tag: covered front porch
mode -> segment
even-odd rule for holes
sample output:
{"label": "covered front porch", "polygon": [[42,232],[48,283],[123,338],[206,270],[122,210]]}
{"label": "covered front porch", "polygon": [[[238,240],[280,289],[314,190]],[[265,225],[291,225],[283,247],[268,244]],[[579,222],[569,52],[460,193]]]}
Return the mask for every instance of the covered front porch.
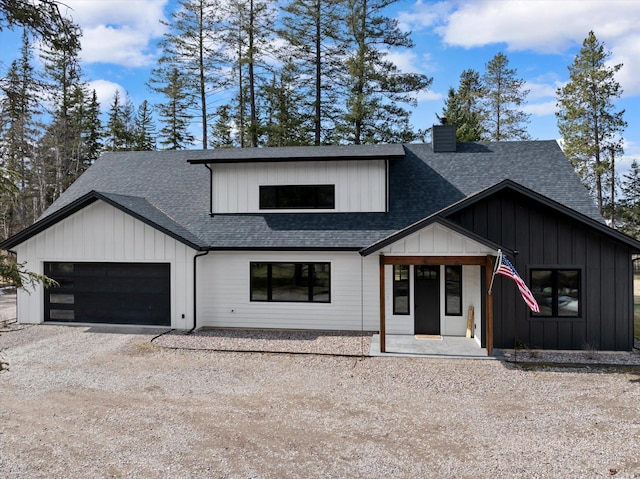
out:
{"label": "covered front porch", "polygon": [[[377,350],[380,354],[410,352],[421,354],[464,356],[491,356],[493,352],[493,297],[488,293],[496,257],[501,246],[436,215],[421,221],[361,251],[362,256],[379,255],[379,333]],[[428,339],[435,337],[441,340]]]}
{"label": "covered front porch", "polygon": [[[479,256],[430,256],[386,255],[379,255],[380,313],[380,322],[377,346],[379,353],[387,352],[461,356],[491,356],[493,352],[493,301],[488,289],[493,272],[494,256],[490,254]],[[397,318],[399,303],[397,293],[398,272],[401,265],[411,273],[408,277],[412,279],[407,290],[407,312],[413,327],[412,334],[401,334],[388,327],[387,317]],[[448,275],[449,268],[454,272],[453,277],[459,276],[459,285]],[[457,323],[454,328],[447,328],[447,321]],[[388,272],[392,273],[391,284],[387,279]],[[428,281],[435,286],[422,286]],[[390,298],[392,305],[387,304]]]}

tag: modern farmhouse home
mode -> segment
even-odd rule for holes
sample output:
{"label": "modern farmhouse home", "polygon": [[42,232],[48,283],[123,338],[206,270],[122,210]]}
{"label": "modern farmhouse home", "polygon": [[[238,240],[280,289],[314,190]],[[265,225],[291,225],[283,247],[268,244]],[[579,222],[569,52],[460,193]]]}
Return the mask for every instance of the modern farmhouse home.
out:
{"label": "modern farmhouse home", "polygon": [[[382,351],[386,334],[465,336],[468,328],[480,348],[512,348],[517,341],[532,348],[630,350],[633,344],[632,254],[640,252],[640,242],[607,227],[556,141],[456,143],[453,127],[436,126],[432,144],[335,146],[105,153],[33,225],[0,244],[3,249],[14,251],[30,270],[56,278],[60,287],[18,293],[18,320],[23,323],[105,323],[167,326],[178,330],[207,327],[380,331]],[[497,275],[488,294],[499,249],[511,261],[539,304],[540,312],[530,311],[512,280]]]}

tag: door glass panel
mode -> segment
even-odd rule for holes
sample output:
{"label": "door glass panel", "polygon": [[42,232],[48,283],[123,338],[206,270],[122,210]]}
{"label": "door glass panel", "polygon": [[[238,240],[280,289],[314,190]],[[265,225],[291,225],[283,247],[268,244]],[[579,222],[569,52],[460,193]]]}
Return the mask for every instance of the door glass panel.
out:
{"label": "door glass panel", "polygon": [[74,304],[74,299],[75,299],[73,294],[64,294],[52,293],[49,295],[49,299],[50,303],[55,304]]}
{"label": "door glass panel", "polygon": [[445,306],[446,310],[445,314],[448,315],[458,316],[462,315],[462,266],[446,266],[445,270],[446,280],[446,301]]}
{"label": "door glass panel", "polygon": [[74,310],[68,310],[50,309],[49,315],[50,319],[55,320],[73,320],[74,318]]}

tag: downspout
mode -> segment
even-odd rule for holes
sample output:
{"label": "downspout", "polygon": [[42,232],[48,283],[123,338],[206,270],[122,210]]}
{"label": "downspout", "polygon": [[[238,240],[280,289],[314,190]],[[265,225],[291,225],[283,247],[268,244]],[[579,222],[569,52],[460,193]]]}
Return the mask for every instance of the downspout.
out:
{"label": "downspout", "polygon": [[197,276],[196,261],[199,257],[208,255],[210,250],[206,250],[197,254],[193,257],[193,327],[186,334],[191,334],[196,329],[197,325]]}

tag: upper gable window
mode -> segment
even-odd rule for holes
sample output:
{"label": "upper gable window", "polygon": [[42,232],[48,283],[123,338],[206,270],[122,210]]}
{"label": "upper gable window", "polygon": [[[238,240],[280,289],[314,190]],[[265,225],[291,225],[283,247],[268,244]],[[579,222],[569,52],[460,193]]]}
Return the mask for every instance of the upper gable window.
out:
{"label": "upper gable window", "polygon": [[262,185],[260,188],[260,209],[335,209],[335,185],[280,185],[266,186]]}

